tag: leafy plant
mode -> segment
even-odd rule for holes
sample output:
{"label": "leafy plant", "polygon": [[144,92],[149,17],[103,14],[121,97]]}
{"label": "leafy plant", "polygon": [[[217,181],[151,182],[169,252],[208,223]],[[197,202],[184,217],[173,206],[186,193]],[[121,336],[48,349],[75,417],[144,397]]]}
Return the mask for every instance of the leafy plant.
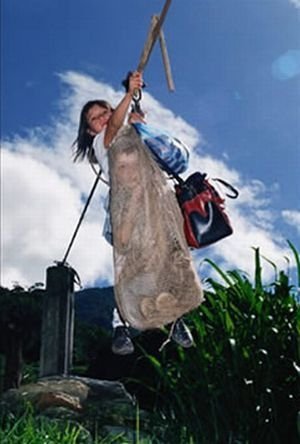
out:
{"label": "leafy plant", "polygon": [[29,290],[27,290],[17,285],[11,290],[0,286],[0,352],[4,357],[4,369],[0,371],[3,376],[3,381],[0,382],[1,390],[19,386],[22,379],[22,370],[25,361],[38,360],[40,346],[39,342],[40,338],[42,303],[43,290],[33,285]]}
{"label": "leafy plant", "polygon": [[[276,279],[271,285],[263,286],[261,257],[258,249],[255,249],[255,278],[253,284],[243,272],[236,270],[225,272],[209,259],[206,260],[221,278],[221,282],[214,279],[209,279],[210,290],[205,293],[206,302],[186,318],[195,336],[196,347],[186,350],[171,345],[159,356],[148,356],[149,364],[155,371],[156,376],[154,384],[146,377],[141,376],[141,383],[147,386],[152,393],[156,393],[154,407],[160,414],[165,423],[171,424],[172,433],[180,433],[184,425],[196,443],[234,443],[273,444],[286,442],[287,436],[290,443],[298,442],[296,421],[299,368],[298,363],[299,353],[300,312],[295,296],[295,288],[290,284],[288,275],[282,271],[276,274]],[[292,251],[298,259],[295,247]]]}
{"label": "leafy plant", "polygon": [[[148,436],[143,438],[140,428],[140,413],[138,407],[136,413],[136,427],[131,434],[126,434],[124,431],[107,433],[105,437],[97,433],[97,430],[93,431],[95,436],[93,438],[91,433],[84,427],[77,422],[55,419],[51,419],[44,416],[35,416],[32,406],[28,405],[26,412],[19,417],[12,414],[0,416],[0,440],[1,444],[133,444],[159,444],[155,437],[151,438]],[[187,441],[178,441],[178,444],[187,444]]]}
{"label": "leafy plant", "polygon": [[90,434],[83,428],[77,424],[68,423],[51,420],[45,417],[39,417],[35,418],[30,408],[27,411],[23,416],[17,418],[12,415],[1,418],[0,439],[1,444],[85,444],[90,443]]}

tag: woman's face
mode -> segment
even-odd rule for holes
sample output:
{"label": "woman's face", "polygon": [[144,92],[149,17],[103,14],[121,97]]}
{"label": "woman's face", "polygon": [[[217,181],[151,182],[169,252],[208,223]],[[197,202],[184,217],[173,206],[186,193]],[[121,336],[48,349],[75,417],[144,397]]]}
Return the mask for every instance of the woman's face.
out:
{"label": "woman's face", "polygon": [[111,110],[100,106],[96,104],[95,104],[87,111],[86,116],[87,121],[89,128],[89,132],[91,135],[95,135],[101,133],[106,126],[111,116],[112,112]]}

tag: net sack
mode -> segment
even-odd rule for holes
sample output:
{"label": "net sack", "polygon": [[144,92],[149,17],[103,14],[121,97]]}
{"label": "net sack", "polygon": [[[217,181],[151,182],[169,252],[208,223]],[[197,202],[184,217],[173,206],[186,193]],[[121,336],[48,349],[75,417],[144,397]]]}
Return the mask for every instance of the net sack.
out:
{"label": "net sack", "polygon": [[174,193],[169,185],[165,176],[135,131],[131,126],[125,126],[119,132],[109,150],[110,186],[110,209],[114,251],[115,295],[118,308],[123,319],[136,329],[143,330],[161,327],[172,322],[199,305],[204,300],[199,278],[194,268],[183,230],[183,218]]}

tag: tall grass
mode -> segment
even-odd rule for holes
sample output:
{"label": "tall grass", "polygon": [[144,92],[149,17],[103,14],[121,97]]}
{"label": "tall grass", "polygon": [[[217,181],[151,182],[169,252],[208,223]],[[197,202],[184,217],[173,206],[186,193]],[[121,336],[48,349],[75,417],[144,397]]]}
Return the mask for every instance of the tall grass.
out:
{"label": "tall grass", "polygon": [[[44,416],[35,416],[34,412],[32,407],[28,406],[27,411],[22,415],[16,418],[13,414],[0,418],[0,443],[3,444],[134,444],[159,444],[162,442],[153,435],[152,437],[140,430],[140,413],[138,407],[136,413],[136,425],[135,430],[129,431],[114,431],[108,432],[103,436],[104,432],[98,433],[96,426],[92,433],[76,422],[54,419],[50,419]],[[193,444],[192,439],[186,439],[187,435],[185,429],[181,434],[184,440],[179,437],[175,444]]]}
{"label": "tall grass", "polygon": [[[253,284],[243,272],[235,270],[226,273],[210,260],[206,260],[218,274],[221,280],[209,279],[210,290],[206,292],[206,302],[187,319],[194,335],[196,347],[186,350],[176,347],[166,348],[160,356],[148,356],[150,365],[156,370],[155,384],[150,383],[146,376],[141,382],[149,387],[149,392],[155,393],[155,408],[169,427],[169,438],[165,436],[165,443],[181,432],[184,425],[195,443],[223,444],[228,443],[275,444],[284,443],[288,440],[290,444],[298,442],[296,421],[297,411],[297,395],[299,391],[299,350],[300,312],[295,297],[296,288],[292,286],[286,273],[280,271],[270,286],[263,286],[261,270],[261,259],[258,248],[255,253],[255,278]],[[299,260],[298,254],[294,248],[294,253]]]}
{"label": "tall grass", "polygon": [[1,420],[0,435],[0,440],[1,444],[90,444],[90,434],[78,425],[69,422],[51,421],[44,417],[34,417],[33,412],[29,409],[25,414],[19,417],[7,416]]}

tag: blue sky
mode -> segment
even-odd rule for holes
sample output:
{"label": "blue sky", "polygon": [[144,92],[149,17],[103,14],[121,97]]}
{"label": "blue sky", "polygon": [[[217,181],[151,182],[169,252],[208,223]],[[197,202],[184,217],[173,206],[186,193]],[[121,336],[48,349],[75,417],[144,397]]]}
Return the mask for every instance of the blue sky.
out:
{"label": "blue sky", "polygon": [[[235,235],[219,244],[194,255],[199,268],[204,255],[211,257],[228,267],[241,268],[250,273],[253,260],[252,246],[260,246],[264,255],[275,261],[289,254],[285,240],[289,239],[299,248],[300,218],[299,191],[300,137],[300,0],[173,0],[164,26],[176,89],[174,93],[168,92],[159,49],[155,48],[145,72],[147,87],[144,104],[149,120],[173,130],[192,146],[193,155],[190,170],[200,169],[233,181],[242,191],[239,203],[227,202],[235,227]],[[2,0],[2,36],[1,124],[3,184],[3,283],[43,280],[44,268],[61,254],[80,213],[83,198],[88,192],[93,178],[86,165],[74,166],[71,161],[69,148],[75,136],[79,110],[86,99],[104,96],[115,102],[121,97],[121,82],[128,70],[136,68],[149,27],[152,14],[160,12],[165,1],[159,0],[41,0]],[[92,254],[86,243],[94,245],[96,237],[101,237],[102,208],[97,206],[105,192],[101,189],[70,261],[82,272],[86,283],[111,282],[110,252],[101,239]],[[29,240],[23,246],[24,253],[20,255],[20,236]],[[60,212],[66,222],[62,225],[54,216]],[[271,278],[272,271],[267,269],[266,276]]]}

